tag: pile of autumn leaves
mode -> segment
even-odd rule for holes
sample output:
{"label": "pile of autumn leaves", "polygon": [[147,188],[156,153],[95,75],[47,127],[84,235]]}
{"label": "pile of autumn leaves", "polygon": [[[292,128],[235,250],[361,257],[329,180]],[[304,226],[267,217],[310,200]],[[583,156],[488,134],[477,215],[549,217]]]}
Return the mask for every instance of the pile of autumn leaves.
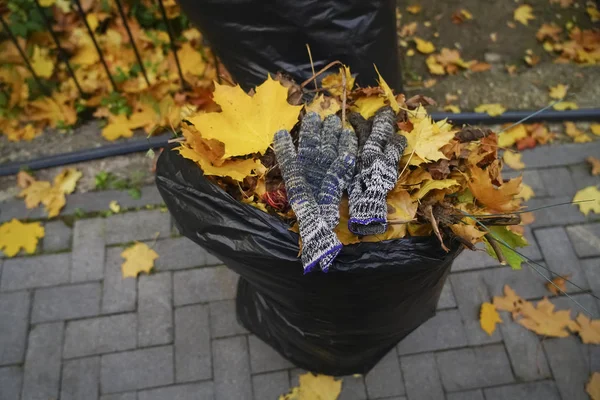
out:
{"label": "pile of autumn leaves", "polygon": [[[342,199],[340,224],[335,230],[343,244],[394,239],[410,236],[437,235],[444,249],[451,236],[456,236],[469,247],[479,242],[487,242],[492,238],[513,248],[527,245],[520,226],[494,226],[488,228],[477,222],[478,218],[500,213],[507,214],[520,210],[523,193],[528,191],[520,177],[504,181],[501,175],[502,162],[498,157],[498,139],[494,133],[477,130],[479,137],[469,137],[446,121],[433,122],[423,107],[432,100],[421,96],[406,100],[403,95],[396,96],[380,76],[378,87],[354,89],[354,79],[347,67],[323,79],[321,84],[332,96],[319,95],[309,105],[292,105],[288,103],[288,89],[280,82],[270,77],[251,94],[247,94],[238,86],[215,85],[214,100],[221,108],[221,112],[192,114],[182,125],[182,144],[177,149],[182,156],[196,162],[207,176],[241,201],[288,220],[293,224],[294,215],[287,203],[273,202],[273,198],[284,194],[284,184],[279,176],[272,171],[278,168],[268,155],[274,133],[280,129],[293,130],[303,110],[318,112],[322,118],[340,110],[346,97],[347,112],[356,111],[368,120],[380,108],[389,104],[398,115],[398,132],[406,137],[408,144],[400,163],[400,177],[387,199],[389,228],[383,235],[358,237],[347,231],[348,207],[346,199]],[[516,268],[520,267],[521,257],[507,246],[500,246],[502,253],[499,257]],[[498,257],[492,246],[488,243],[488,252]],[[296,90],[285,81],[286,86]]]}
{"label": "pile of autumn leaves", "polygon": [[[109,141],[132,136],[135,129],[143,129],[150,134],[160,127],[179,126],[182,109],[195,110],[209,104],[209,89],[216,74],[209,49],[203,47],[201,34],[196,28],[183,29],[177,40],[177,53],[183,76],[190,90],[183,92],[166,28],[143,28],[132,12],[133,6],[147,10],[146,17],[152,20],[151,26],[160,26],[161,16],[155,4],[149,0],[139,0],[123,3],[127,17],[127,22],[144,65],[149,83],[144,78],[125,27],[113,1],[82,0],[81,4],[86,14],[88,23],[101,49],[118,92],[114,92],[91,37],[71,2],[58,0],[40,0],[67,55],[78,82],[86,96],[82,98],[64,63],[59,61],[60,54],[48,31],[43,28],[18,39],[21,48],[25,50],[36,74],[52,91],[49,97],[41,94],[15,45],[8,39],[0,43],[0,84],[3,88],[0,105],[0,132],[13,141],[30,140],[39,135],[46,128],[68,129],[77,123],[80,111],[95,110],[94,117],[104,118],[102,136]],[[174,0],[163,1],[170,23],[180,16],[179,8]],[[19,11],[39,15],[33,1],[28,9]],[[10,18],[10,12],[3,17]]]}

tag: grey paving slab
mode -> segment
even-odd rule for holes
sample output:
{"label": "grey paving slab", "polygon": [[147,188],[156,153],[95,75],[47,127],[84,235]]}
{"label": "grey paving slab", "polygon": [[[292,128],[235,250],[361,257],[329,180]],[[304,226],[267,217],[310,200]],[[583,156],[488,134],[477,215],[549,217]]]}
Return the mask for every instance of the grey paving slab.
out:
{"label": "grey paving slab", "polygon": [[210,400],[214,399],[214,390],[212,382],[201,382],[199,383],[195,383],[170,386],[169,387],[146,390],[138,392],[138,400]]}
{"label": "grey paving slab", "polygon": [[585,389],[585,385],[589,379],[590,374],[588,357],[581,344],[579,338],[571,336],[567,338],[553,339],[548,339],[543,341],[543,346],[551,368],[559,392],[563,399],[576,400],[588,399]]}
{"label": "grey paving slab", "polygon": [[248,340],[249,344],[250,360],[251,369],[252,373],[258,373],[284,369],[293,367],[294,366],[268,345],[254,335],[249,335]]}
{"label": "grey paving slab", "polygon": [[401,372],[399,360],[395,350],[392,350],[376,364],[374,368],[365,376],[365,382],[369,398],[375,398],[396,396],[405,394],[405,387]]}
{"label": "grey paving slab", "polygon": [[488,400],[504,400],[508,399],[513,400],[561,400],[559,393],[553,381],[541,381],[539,382],[525,383],[484,389],[485,399]]}
{"label": "grey paving slab", "polygon": [[33,323],[73,319],[98,315],[100,311],[101,291],[100,283],[85,283],[87,284],[70,285],[48,288],[39,289],[35,291],[31,319]]}
{"label": "grey paving slab", "polygon": [[342,388],[338,399],[351,400],[367,400],[367,395],[365,381],[363,375],[352,375],[338,378],[342,380]]}
{"label": "grey paving slab", "polygon": [[112,394],[102,395],[99,400],[137,400],[137,392],[126,392],[124,393]]}
{"label": "grey paving slab", "polygon": [[576,143],[570,144],[556,144],[540,146],[530,150],[522,152],[523,155],[522,160],[528,168],[543,168],[579,164],[583,163],[588,154],[600,154],[600,142],[596,141],[590,143],[580,144]]}
{"label": "grey paving slab", "polygon": [[472,390],[456,392],[446,393],[446,400],[485,400],[482,389],[475,389],[477,390]]}
{"label": "grey paving slab", "polygon": [[61,395],[60,400],[97,400],[99,395],[100,357],[89,357],[64,362],[62,372]]}
{"label": "grey paving slab", "polygon": [[438,310],[457,307],[456,300],[455,300],[450,280],[447,279],[443,287],[437,307]]}
{"label": "grey paving slab", "polygon": [[204,305],[192,305],[175,309],[175,360],[176,382],[185,382],[194,381],[212,378],[212,366],[211,344],[208,307]]}
{"label": "grey paving slab", "polygon": [[173,339],[172,278],[170,273],[158,273],[160,274],[144,275],[139,277],[138,284],[138,347],[150,346],[171,343]]}
{"label": "grey paving slab", "polygon": [[24,291],[19,292],[0,294],[0,365],[5,365],[22,363],[24,358],[28,327],[28,319],[30,304],[30,294]]}
{"label": "grey paving slab", "polygon": [[126,190],[115,190],[97,191],[85,193],[75,193],[67,197],[65,208],[61,211],[61,215],[71,215],[78,209],[85,212],[96,212],[109,210],[109,203],[116,200],[123,210],[131,208],[135,208],[144,207],[150,205],[161,205],[164,203],[155,185],[150,185],[140,188],[141,195],[139,199],[135,199],[128,194]]}
{"label": "grey paving slab", "polygon": [[132,213],[117,214],[111,216],[106,219],[106,240],[107,244],[123,244],[134,241],[140,241],[158,238],[165,238],[169,237],[171,232],[170,217],[170,213],[159,210],[150,210],[146,211],[140,211]]}
{"label": "grey paving slab", "polygon": [[130,311],[134,311],[136,306],[137,288],[136,279],[132,278],[123,278],[122,273],[121,266],[124,260],[120,255],[124,249],[120,247],[114,247],[106,249],[105,271],[105,275],[103,283],[103,290],[102,305],[101,309],[103,313],[113,313]]}
{"label": "grey paving slab", "polygon": [[583,260],[579,260],[583,269],[587,279],[593,292],[596,296],[600,297],[600,257]]}
{"label": "grey paving slab", "polygon": [[593,176],[591,173],[591,166],[588,162],[569,166],[569,168],[571,175],[571,181],[575,182],[578,188],[583,188],[588,186],[592,186],[596,185],[600,183],[600,176]]}
{"label": "grey paving slab", "polygon": [[467,345],[467,335],[463,325],[461,316],[458,310],[445,310],[436,312],[437,314],[414,331],[397,345],[398,354],[402,355],[432,351],[453,348],[462,347]]}
{"label": "grey paving slab", "polygon": [[70,249],[72,244],[72,229],[63,222],[63,221],[58,220],[46,222],[44,225],[45,233],[43,240],[43,252],[55,252]]}
{"label": "grey paving slab", "polygon": [[558,196],[560,197],[532,198],[526,203],[527,209],[534,213],[535,221],[530,225],[534,230],[541,227],[560,226],[582,223],[586,222],[586,217],[581,213],[576,205],[571,204],[573,196]]}
{"label": "grey paving slab", "polygon": [[157,240],[153,248],[160,256],[155,262],[155,269],[158,271],[185,269],[195,267],[206,266],[207,254],[205,250],[197,244],[185,237]]}
{"label": "grey paving slab", "polygon": [[22,396],[22,400],[45,400],[58,398],[59,394],[59,389],[61,365],[61,358],[62,342],[64,325],[61,321],[56,323],[41,324],[34,327],[29,335],[27,353],[24,368],[24,374]]}
{"label": "grey paving slab", "polygon": [[400,362],[406,389],[407,397],[422,400],[436,400],[444,398],[444,392],[433,353],[423,353],[423,354],[404,356],[400,358]]}
{"label": "grey paving slab", "polygon": [[136,347],[136,332],[137,322],[135,314],[122,314],[88,319],[69,322],[66,327],[64,350],[63,357],[68,358],[79,357],[114,352],[132,349]]}
{"label": "grey paving slab", "polygon": [[548,191],[547,191],[541,176],[540,174],[540,170],[532,169],[527,169],[523,171],[522,170],[523,182],[531,187],[535,194],[535,196],[539,197],[548,196]]}
{"label": "grey paving slab", "polygon": [[306,370],[298,368],[294,368],[294,369],[289,370],[290,380],[290,387],[294,387],[299,386],[299,376],[308,373]]}
{"label": "grey paving slab", "polygon": [[20,398],[22,381],[23,377],[23,372],[21,366],[10,366],[8,367],[0,368],[0,400],[17,400]]}
{"label": "grey paving slab", "polygon": [[[483,271],[479,274],[483,279],[490,295],[491,296],[504,296],[504,286],[508,285],[520,296],[526,299],[539,298],[550,294],[544,285],[548,282],[528,265],[523,265],[521,270],[513,270],[510,266],[498,267]],[[535,265],[538,271],[543,272],[544,270],[542,267]],[[546,263],[539,263],[544,266]],[[487,301],[492,301],[490,297]]]}
{"label": "grey paving slab", "polygon": [[570,226],[566,228],[567,234],[568,234],[577,256],[582,257],[600,256],[600,223],[594,223],[590,224],[586,224]]}
{"label": "grey paving slab", "polygon": [[197,303],[209,302],[213,301],[231,299],[235,298],[238,276],[234,272],[223,266],[218,267],[210,267],[198,269],[174,272],[174,301],[176,306]]}
{"label": "grey paving slab", "polygon": [[210,318],[211,334],[213,338],[224,337],[248,333],[248,331],[239,323],[237,319],[234,300],[224,300],[222,301],[217,301],[209,303],[210,311]]}
{"label": "grey paving slab", "polygon": [[14,258],[4,260],[0,287],[0,291],[28,289],[32,288],[52,286],[62,284],[69,282],[69,273],[71,261],[71,257],[69,253],[55,254]]}
{"label": "grey paving slab", "polygon": [[[556,298],[551,299],[551,301],[555,306],[555,310],[570,310],[570,315],[572,319],[575,319],[579,313],[581,313],[590,316],[594,319],[600,319],[600,312],[597,300],[589,293],[583,293],[579,294],[575,294],[568,298],[564,296],[560,296]],[[584,308],[583,310],[580,306]]]}
{"label": "grey paving slab", "polygon": [[93,219],[84,219],[75,221],[73,236],[72,269],[70,278],[71,282],[78,282],[102,279],[104,274],[105,254],[105,223],[104,219],[98,218]]}
{"label": "grey paving slab", "polygon": [[[564,228],[559,227],[535,230],[535,235],[544,256],[547,267],[553,272],[564,276],[569,274],[569,279],[585,290],[589,288],[587,280],[576,255],[572,247],[568,236]],[[568,284],[566,286],[568,292],[578,292],[583,290]],[[549,278],[553,278],[552,274],[545,272]]]}
{"label": "grey paving slab", "polygon": [[289,376],[288,371],[279,371],[255,375],[252,378],[254,399],[274,400],[279,399],[279,396],[288,392],[289,388]]}
{"label": "grey paving slab", "polygon": [[452,264],[452,272],[463,271],[469,270],[486,268],[500,265],[500,263],[495,259],[489,256],[482,248],[482,246],[479,246],[480,251],[468,251],[466,250],[461,253]]}
{"label": "grey paving slab", "polygon": [[108,393],[121,392],[169,385],[174,382],[173,365],[173,350],[172,346],[163,346],[103,355],[101,359],[101,390],[103,394]]}
{"label": "grey paving slab", "polygon": [[539,170],[539,173],[547,193],[550,197],[567,196],[573,196],[576,191],[575,183],[571,178],[571,173],[567,167],[556,167],[554,168],[548,168]]}
{"label": "grey paving slab", "polygon": [[495,344],[480,347],[451,350],[435,353],[436,361],[443,385],[446,391],[460,391],[489,386],[505,384],[514,382],[514,378],[512,373],[510,364],[504,348],[501,344]]}
{"label": "grey paving slab", "polygon": [[33,209],[27,209],[23,200],[19,199],[20,200],[11,200],[0,203],[0,222],[5,222],[10,220],[14,218],[19,219],[27,218],[34,219],[38,219],[46,217],[46,213],[42,207],[38,207]]}
{"label": "grey paving slab", "polygon": [[252,385],[247,341],[246,337],[240,336],[220,339],[214,340],[212,345],[215,393],[216,400],[225,400],[247,398],[252,391]]}

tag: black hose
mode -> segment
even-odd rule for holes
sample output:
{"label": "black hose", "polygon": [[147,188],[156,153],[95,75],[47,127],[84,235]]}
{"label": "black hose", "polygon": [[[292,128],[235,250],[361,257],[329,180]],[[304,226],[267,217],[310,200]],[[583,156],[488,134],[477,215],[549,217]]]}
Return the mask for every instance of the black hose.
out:
{"label": "black hose", "polygon": [[[109,157],[145,151],[154,148],[161,148],[166,146],[171,135],[167,134],[160,136],[104,146],[96,148],[75,151],[73,152],[44,157],[29,161],[16,161],[0,165],[0,176],[4,176],[16,174],[22,169],[27,168],[34,170],[59,166]],[[486,114],[473,112],[455,113],[434,112],[430,114],[434,120],[441,120],[447,118],[455,124],[494,124],[516,122],[532,115],[535,111],[508,111],[499,116],[493,117]],[[528,119],[527,122],[595,121],[600,120],[600,109],[580,109],[566,111],[546,110]]]}

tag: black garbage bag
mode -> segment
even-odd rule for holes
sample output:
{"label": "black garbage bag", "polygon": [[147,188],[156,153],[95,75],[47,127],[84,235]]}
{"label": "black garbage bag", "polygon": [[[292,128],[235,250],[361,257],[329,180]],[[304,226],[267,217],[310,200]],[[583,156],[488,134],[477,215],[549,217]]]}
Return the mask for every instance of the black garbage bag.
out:
{"label": "black garbage bag", "polygon": [[351,67],[352,73],[358,73],[358,83],[364,86],[376,85],[373,63],[375,63],[387,83],[396,90],[401,90],[401,81],[397,50],[395,0],[178,0],[189,19],[199,28],[210,43],[211,47],[234,78],[246,91],[262,83],[269,72],[285,72],[291,75],[296,82],[302,82],[313,75],[305,44],[310,44],[315,70],[319,70],[332,61],[338,60]]}
{"label": "black garbage bag", "polygon": [[434,315],[439,297],[453,260],[460,251],[456,242],[449,253],[444,252],[435,237],[421,237],[345,246],[327,273],[317,271],[304,275],[299,257],[298,236],[279,218],[237,201],[203,176],[198,166],[167,148],[158,159],[156,181],[159,190],[181,233],[203,247],[240,275],[237,297],[237,315],[243,325],[297,366],[314,372],[337,376],[367,372],[394,346],[408,334]]}

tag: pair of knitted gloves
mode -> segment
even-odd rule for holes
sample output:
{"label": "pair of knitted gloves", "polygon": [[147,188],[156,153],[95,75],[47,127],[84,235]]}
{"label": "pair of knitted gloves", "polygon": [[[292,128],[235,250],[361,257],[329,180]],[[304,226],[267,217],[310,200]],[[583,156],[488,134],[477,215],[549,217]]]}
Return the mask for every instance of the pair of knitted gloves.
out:
{"label": "pair of knitted gloves", "polygon": [[348,188],[350,217],[349,230],[358,235],[368,235],[384,233],[387,228],[387,194],[395,185],[398,178],[398,164],[406,146],[406,138],[396,133],[394,111],[389,107],[384,107],[376,113],[371,127],[358,113],[348,117],[357,132],[342,127],[341,119],[334,115],[327,116],[323,123],[317,113],[311,112],[305,115],[301,123],[297,153],[288,130],[280,130],[275,134],[274,149],[285,183],[289,203],[296,215],[302,240],[302,261],[305,273],[310,272],[317,264],[326,272],[343,246],[333,231],[339,221],[339,204],[344,191]]}

